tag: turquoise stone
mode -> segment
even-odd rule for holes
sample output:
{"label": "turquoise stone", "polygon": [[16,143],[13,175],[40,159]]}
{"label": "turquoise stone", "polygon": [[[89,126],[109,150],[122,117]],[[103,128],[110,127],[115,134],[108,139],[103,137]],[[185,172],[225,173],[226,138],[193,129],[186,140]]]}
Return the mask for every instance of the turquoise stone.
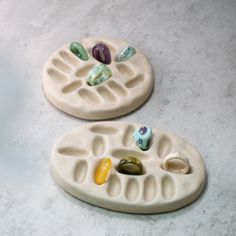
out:
{"label": "turquoise stone", "polygon": [[122,62],[126,61],[130,58],[136,53],[136,49],[130,46],[128,46],[128,47],[124,49],[120,52],[116,58],[117,63],[118,62]]}
{"label": "turquoise stone", "polygon": [[148,127],[144,126],[141,127],[135,130],[135,133],[134,131],[133,136],[136,142],[136,144],[141,150],[145,150],[149,149],[151,141],[152,133],[152,129]]}

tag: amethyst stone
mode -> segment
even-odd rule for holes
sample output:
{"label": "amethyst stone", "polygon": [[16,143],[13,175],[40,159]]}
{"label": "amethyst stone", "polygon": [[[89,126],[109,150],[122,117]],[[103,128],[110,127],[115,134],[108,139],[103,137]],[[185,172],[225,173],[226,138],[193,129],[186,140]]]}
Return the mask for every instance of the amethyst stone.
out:
{"label": "amethyst stone", "polygon": [[109,49],[106,45],[102,43],[99,43],[97,44],[93,47],[92,52],[93,57],[99,61],[100,62],[104,64],[110,64],[111,62],[111,54]]}
{"label": "amethyst stone", "polygon": [[147,132],[147,127],[144,126],[140,128],[139,131],[140,134],[143,135]]}

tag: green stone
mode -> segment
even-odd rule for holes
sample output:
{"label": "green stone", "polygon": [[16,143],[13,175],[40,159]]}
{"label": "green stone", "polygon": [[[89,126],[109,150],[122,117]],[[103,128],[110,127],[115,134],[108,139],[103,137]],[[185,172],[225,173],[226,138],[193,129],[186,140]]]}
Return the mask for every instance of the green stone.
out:
{"label": "green stone", "polygon": [[86,50],[82,45],[83,44],[81,44],[77,42],[72,42],[70,45],[70,49],[72,53],[82,60],[87,61],[89,58],[88,54]]}
{"label": "green stone", "polygon": [[96,65],[90,70],[88,79],[88,83],[89,85],[94,86],[99,84],[109,79],[112,75],[112,73],[110,69],[104,64],[99,64],[97,65]]}

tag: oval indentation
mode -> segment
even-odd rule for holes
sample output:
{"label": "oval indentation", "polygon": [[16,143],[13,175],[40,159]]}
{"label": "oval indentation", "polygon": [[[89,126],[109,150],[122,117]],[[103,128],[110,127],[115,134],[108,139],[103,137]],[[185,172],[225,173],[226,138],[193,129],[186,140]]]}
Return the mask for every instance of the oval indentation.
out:
{"label": "oval indentation", "polygon": [[67,147],[63,147],[58,149],[58,152],[63,155],[69,156],[82,157],[88,157],[89,153],[85,150],[80,148],[68,146]]}
{"label": "oval indentation", "polygon": [[[176,158],[176,159],[169,160],[168,163],[168,171],[179,172],[179,171],[184,169],[186,167],[186,163],[182,160]],[[166,170],[167,169],[163,168],[163,163],[161,166],[162,169]]]}
{"label": "oval indentation", "polygon": [[126,189],[126,194],[125,192],[126,198],[130,201],[135,201],[137,199],[139,192],[139,188],[138,181],[135,179],[130,179],[127,184]]}
{"label": "oval indentation", "polygon": [[144,82],[144,77],[143,75],[139,75],[137,76],[133,79],[132,79],[125,83],[125,86],[128,88],[133,88],[141,84],[142,84],[143,80]]}
{"label": "oval indentation", "polygon": [[102,155],[104,153],[105,147],[105,143],[103,138],[98,136],[96,137],[95,138],[93,142],[92,147],[94,155],[98,157]]}
{"label": "oval indentation", "polygon": [[79,68],[76,72],[75,75],[78,77],[83,77],[88,76],[89,71],[94,67],[94,64],[90,64]]}
{"label": "oval indentation", "polygon": [[86,161],[81,161],[77,163],[75,168],[74,171],[74,179],[77,183],[82,184],[85,180],[87,175],[88,165]]}
{"label": "oval indentation", "polygon": [[80,92],[78,92],[82,99],[83,99],[87,102],[93,105],[99,105],[101,102],[101,100],[94,92],[84,88],[83,88],[78,91]]}
{"label": "oval indentation", "polygon": [[80,81],[75,81],[71,83],[66,86],[62,89],[62,92],[66,94],[71,93],[80,88],[82,84],[82,82]]}
{"label": "oval indentation", "polygon": [[173,197],[175,193],[175,185],[173,179],[169,176],[164,176],[161,182],[162,194],[164,198],[169,199],[173,198]]}
{"label": "oval indentation", "polygon": [[157,151],[158,155],[160,158],[164,158],[171,150],[171,143],[170,139],[166,136],[162,136],[164,137],[161,137],[160,142],[159,140]]}
{"label": "oval indentation", "polygon": [[132,78],[135,74],[134,70],[129,66],[126,64],[117,64],[117,68],[124,77],[128,78]]}
{"label": "oval indentation", "polygon": [[47,72],[49,76],[57,82],[61,83],[62,81],[63,83],[69,81],[69,79],[64,75],[60,72],[54,69],[49,69]]}
{"label": "oval indentation", "polygon": [[101,86],[102,87],[98,87],[97,90],[98,92],[105,101],[109,103],[112,102],[116,101],[116,97],[114,95],[110,90],[105,87]]}
{"label": "oval indentation", "polygon": [[118,133],[118,129],[113,127],[104,126],[100,125],[96,125],[98,126],[94,126],[90,128],[90,131],[96,133],[106,135],[112,135]]}
{"label": "oval indentation", "polygon": [[143,195],[144,200],[148,202],[153,200],[156,197],[157,193],[157,186],[155,178],[152,176],[148,176],[145,180],[144,182]]}
{"label": "oval indentation", "polygon": [[149,158],[150,157],[146,154],[136,151],[121,149],[116,149],[112,151],[112,155],[114,158],[121,159],[128,156],[132,156],[136,158],[141,160],[145,160]]}
{"label": "oval indentation", "polygon": [[73,66],[78,66],[80,63],[79,59],[78,59],[71,53],[64,51],[60,51],[59,54],[62,58],[64,60],[69,64]]}
{"label": "oval indentation", "polygon": [[107,193],[108,191],[109,196],[114,197],[118,196],[120,194],[121,190],[121,183],[120,179],[117,175],[113,175],[111,176],[110,176],[108,184]]}
{"label": "oval indentation", "polygon": [[69,65],[66,64],[62,61],[58,59],[53,59],[52,63],[60,70],[64,72],[69,73],[73,70],[72,69]]}
{"label": "oval indentation", "polygon": [[123,142],[122,140],[124,146],[128,146],[132,145],[132,144],[134,141],[133,134],[135,130],[134,126],[130,125],[126,130],[123,138]]}
{"label": "oval indentation", "polygon": [[125,96],[127,95],[127,91],[123,88],[123,86],[113,81],[108,81],[108,83],[107,83],[109,87],[110,87],[113,92],[119,96]]}

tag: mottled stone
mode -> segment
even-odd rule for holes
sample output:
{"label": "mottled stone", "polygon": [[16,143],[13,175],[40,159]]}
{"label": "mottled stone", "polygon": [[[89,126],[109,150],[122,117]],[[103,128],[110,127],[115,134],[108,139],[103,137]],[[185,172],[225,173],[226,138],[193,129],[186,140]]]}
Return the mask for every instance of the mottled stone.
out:
{"label": "mottled stone", "polygon": [[90,70],[88,80],[88,84],[92,86],[98,85],[99,84],[107,80],[112,76],[112,72],[111,71],[106,65],[102,64],[97,64],[99,65],[96,65]]}
{"label": "mottled stone", "polygon": [[136,49],[130,46],[128,46],[128,47],[122,50],[118,55],[116,59],[117,62],[122,62],[126,61],[132,57],[136,52]]}

